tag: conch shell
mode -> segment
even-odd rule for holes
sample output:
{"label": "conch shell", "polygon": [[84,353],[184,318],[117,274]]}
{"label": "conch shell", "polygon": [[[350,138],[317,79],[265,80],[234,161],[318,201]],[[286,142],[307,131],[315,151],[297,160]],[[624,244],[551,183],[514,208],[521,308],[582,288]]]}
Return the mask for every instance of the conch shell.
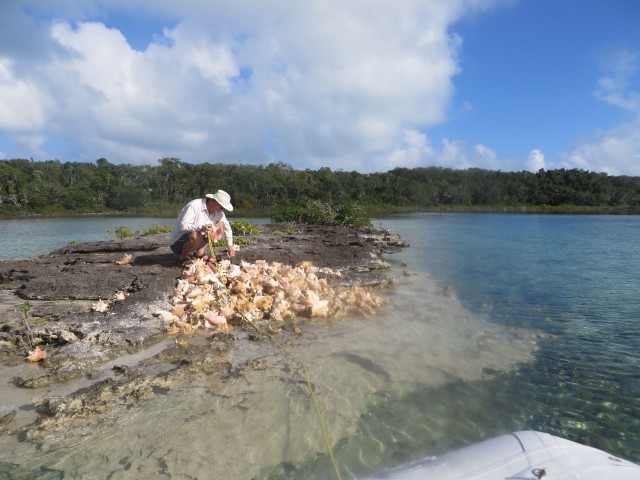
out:
{"label": "conch shell", "polygon": [[36,346],[34,350],[29,352],[27,359],[28,362],[38,362],[42,361],[47,358],[47,354],[45,350],[39,348],[41,347],[37,346]]}
{"label": "conch shell", "polygon": [[225,316],[221,316],[217,311],[208,311],[201,315],[205,321],[205,328],[218,328],[227,324]]}
{"label": "conch shell", "polygon": [[214,225],[213,238],[214,241],[217,241],[221,239],[223,235],[223,229],[222,222],[220,221]]}
{"label": "conch shell", "polygon": [[176,301],[171,312],[174,315],[179,318],[183,316],[185,314],[185,310],[188,305],[188,303],[183,301],[178,301],[177,303]]}
{"label": "conch shell", "polygon": [[235,313],[235,311],[233,307],[229,305],[225,305],[220,308],[219,313],[219,314],[227,319],[230,319]]}
{"label": "conch shell", "polygon": [[123,257],[119,260],[118,260],[114,262],[118,265],[127,265],[133,262],[133,257],[131,254],[125,253]]}
{"label": "conch shell", "polygon": [[[355,287],[349,288],[331,286],[326,279],[327,275],[340,276],[340,272],[325,268],[320,270],[309,261],[303,261],[294,266],[261,260],[251,263],[241,260],[239,266],[226,259],[216,261],[216,272],[211,271],[204,259],[194,259],[186,268],[187,275],[178,280],[172,302],[172,311],[154,313],[170,323],[169,333],[193,334],[199,328],[226,330],[228,323],[241,318],[250,322],[263,319],[276,323],[292,320],[297,317],[324,318],[350,315],[363,316],[370,315],[386,302],[367,289]],[[296,326],[293,333],[302,334],[302,330]],[[270,326],[275,331],[282,327]],[[222,230],[214,230],[222,236]]]}
{"label": "conch shell", "polygon": [[94,311],[103,313],[107,311],[109,307],[109,304],[100,299],[99,300],[99,301],[93,304],[92,305],[92,310]]}
{"label": "conch shell", "polygon": [[129,293],[125,291],[117,291],[114,295],[114,299],[117,300],[125,300],[129,295]]}

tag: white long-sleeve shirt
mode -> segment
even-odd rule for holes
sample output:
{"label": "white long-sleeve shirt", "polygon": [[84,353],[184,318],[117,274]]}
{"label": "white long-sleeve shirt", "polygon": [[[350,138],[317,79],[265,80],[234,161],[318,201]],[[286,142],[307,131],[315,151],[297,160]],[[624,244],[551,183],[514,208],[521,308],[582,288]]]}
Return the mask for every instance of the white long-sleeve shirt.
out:
{"label": "white long-sleeve shirt", "polygon": [[231,227],[223,211],[213,214],[209,214],[206,205],[206,199],[195,199],[185,205],[175,221],[170,237],[170,244],[172,244],[186,233],[199,230],[205,225],[213,225],[222,221],[223,230],[228,246],[233,245],[233,237]]}

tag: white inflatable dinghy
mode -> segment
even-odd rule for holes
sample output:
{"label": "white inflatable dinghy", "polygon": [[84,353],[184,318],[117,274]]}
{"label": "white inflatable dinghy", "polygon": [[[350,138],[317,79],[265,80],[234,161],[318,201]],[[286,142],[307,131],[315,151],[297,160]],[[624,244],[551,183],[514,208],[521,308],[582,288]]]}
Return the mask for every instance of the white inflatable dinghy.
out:
{"label": "white inflatable dinghy", "polygon": [[583,445],[548,434],[534,431],[523,431],[504,435],[436,457],[430,457],[379,473],[365,480],[449,480],[454,479],[477,480],[571,480],[640,480],[640,466],[612,455],[601,450]]}

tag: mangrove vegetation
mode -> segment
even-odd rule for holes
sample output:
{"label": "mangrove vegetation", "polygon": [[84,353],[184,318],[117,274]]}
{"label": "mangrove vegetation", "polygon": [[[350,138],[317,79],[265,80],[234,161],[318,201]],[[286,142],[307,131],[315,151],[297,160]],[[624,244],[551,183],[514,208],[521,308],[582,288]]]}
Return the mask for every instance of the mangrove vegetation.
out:
{"label": "mangrove vegetation", "polygon": [[[103,157],[94,162],[33,161],[26,159],[0,160],[0,216],[15,216],[37,214],[121,213],[137,215],[175,215],[185,203],[208,192],[223,189],[231,194],[237,215],[284,215],[286,219],[316,214],[323,208],[331,208],[330,214],[336,223],[353,215],[357,209],[390,211],[399,210],[585,212],[640,213],[640,177],[618,176],[575,169],[505,172],[474,168],[459,170],[437,167],[407,169],[400,168],[378,173],[357,173],[327,168],[298,170],[282,163],[262,165],[214,164],[210,163],[190,164],[175,158],[161,158],[156,165],[113,164]],[[299,206],[314,206],[303,211]]]}

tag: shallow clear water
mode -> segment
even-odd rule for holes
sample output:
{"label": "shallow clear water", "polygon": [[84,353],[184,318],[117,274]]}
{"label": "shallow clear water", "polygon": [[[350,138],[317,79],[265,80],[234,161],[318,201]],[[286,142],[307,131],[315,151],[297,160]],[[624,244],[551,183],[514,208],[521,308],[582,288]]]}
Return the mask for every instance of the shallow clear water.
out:
{"label": "shallow clear water", "polygon": [[70,242],[85,242],[106,240],[115,237],[108,232],[119,226],[125,226],[130,228],[132,232],[143,230],[155,224],[166,225],[173,225],[173,218],[149,218],[94,216],[86,216],[88,217],[27,219],[0,219],[0,260],[9,259],[26,258],[46,254],[54,250],[65,246]]}
{"label": "shallow clear water", "polygon": [[[465,307],[496,322],[541,330],[555,336],[554,341],[544,342],[533,363],[522,366],[518,371],[478,385],[472,393],[480,405],[485,401],[489,423],[511,416],[526,418],[523,427],[542,430],[611,451],[638,462],[640,458],[640,287],[639,279],[640,265],[640,216],[625,216],[417,214],[384,222],[406,237],[415,247],[400,254],[412,267],[427,270],[442,283],[454,285]],[[512,400],[497,410],[491,406],[496,396],[505,395]]]}
{"label": "shallow clear water", "polygon": [[[373,318],[306,324],[300,345],[291,348],[307,364],[343,478],[354,478],[401,462],[443,452],[513,430],[537,429],[597,447],[639,463],[640,459],[640,294],[637,280],[640,263],[636,241],[640,233],[640,217],[453,214],[414,214],[383,219],[382,224],[401,234],[412,246],[386,258],[393,263],[399,286],[388,294],[390,304]],[[224,355],[232,368],[255,356],[263,358],[266,366],[232,379],[206,378],[178,385],[139,406],[121,410],[99,427],[37,446],[0,436],[0,461],[19,465],[25,476],[44,466],[73,478],[263,478],[333,478],[333,471],[298,366],[268,343],[251,343]]]}

